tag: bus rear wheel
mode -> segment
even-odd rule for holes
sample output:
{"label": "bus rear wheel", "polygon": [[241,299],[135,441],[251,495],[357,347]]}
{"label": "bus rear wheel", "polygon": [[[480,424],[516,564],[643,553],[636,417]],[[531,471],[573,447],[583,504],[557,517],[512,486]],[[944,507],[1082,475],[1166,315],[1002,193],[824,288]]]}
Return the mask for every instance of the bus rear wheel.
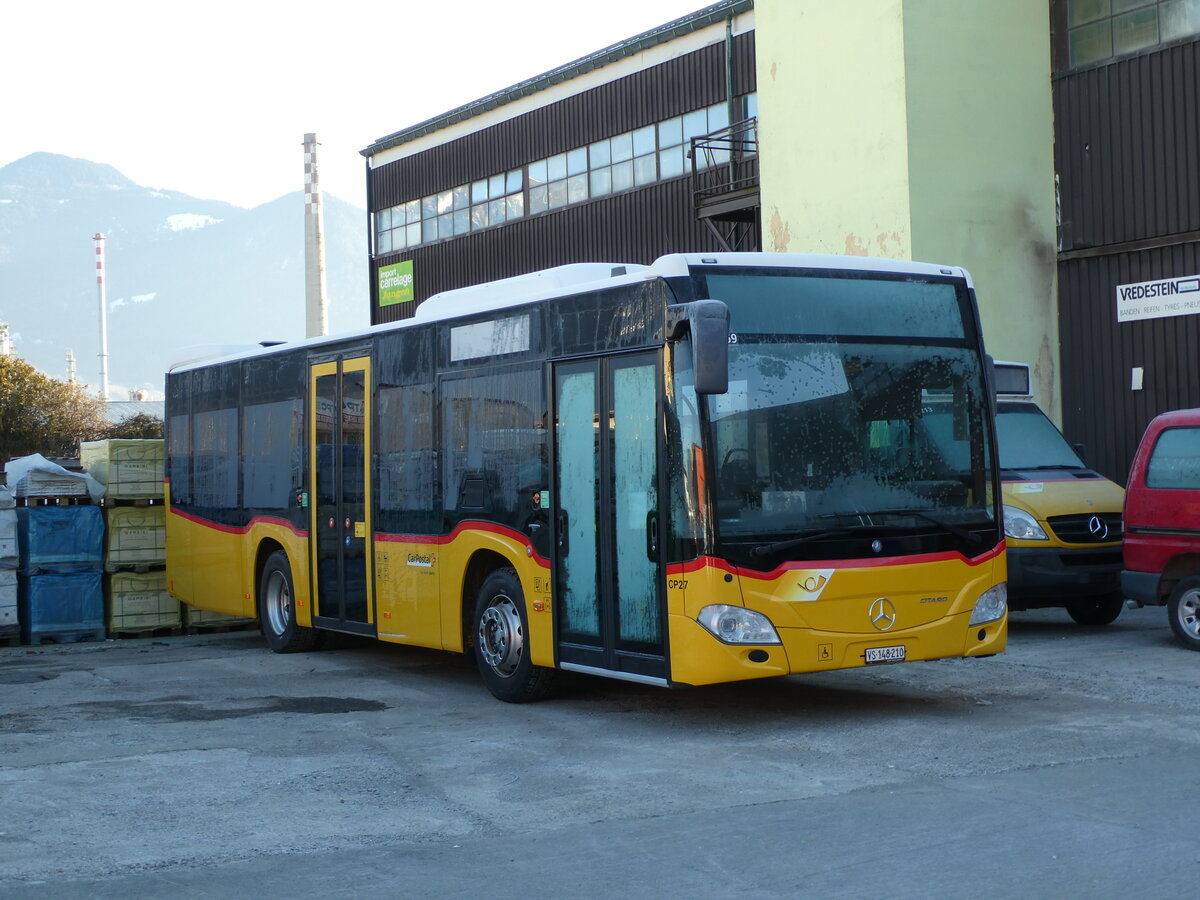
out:
{"label": "bus rear wheel", "polygon": [[1090,597],[1075,601],[1067,607],[1068,614],[1078,624],[1088,626],[1105,626],[1110,624],[1118,618],[1124,605],[1124,599],[1120,592]]}
{"label": "bus rear wheel", "polygon": [[477,665],[485,684],[494,696],[502,701],[515,703],[536,701],[546,696],[552,685],[555,673],[552,669],[533,665],[529,658],[527,617],[521,585],[515,570],[508,568],[494,571],[484,580],[477,598],[475,610],[474,648]]}
{"label": "bus rear wheel", "polygon": [[316,629],[299,626],[296,621],[292,575],[287,555],[281,551],[276,551],[267,560],[261,574],[258,599],[260,626],[269,648],[278,653],[305,652],[315,648],[319,634]]}

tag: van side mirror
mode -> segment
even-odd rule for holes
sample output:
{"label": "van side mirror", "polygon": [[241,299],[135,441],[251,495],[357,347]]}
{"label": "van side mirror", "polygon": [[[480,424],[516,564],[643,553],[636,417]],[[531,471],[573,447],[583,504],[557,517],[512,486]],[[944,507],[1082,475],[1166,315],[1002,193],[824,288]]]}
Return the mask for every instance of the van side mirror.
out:
{"label": "van side mirror", "polygon": [[729,310],[724,301],[705,299],[669,306],[667,310],[667,337],[671,340],[680,340],[687,334],[692,342],[694,386],[698,395],[728,393]]}
{"label": "van side mirror", "polygon": [[1082,443],[1074,443],[1070,445],[1080,459],[1086,463],[1086,446]]}

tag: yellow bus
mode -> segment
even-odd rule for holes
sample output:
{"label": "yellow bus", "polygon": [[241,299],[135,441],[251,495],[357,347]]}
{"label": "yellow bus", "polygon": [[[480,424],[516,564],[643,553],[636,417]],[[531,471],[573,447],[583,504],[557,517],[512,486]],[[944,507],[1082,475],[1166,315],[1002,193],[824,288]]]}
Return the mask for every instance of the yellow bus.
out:
{"label": "yellow bus", "polygon": [[884,260],[781,254],[731,253],[663,256],[650,266],[579,264],[433,296],[411,318],[346,335],[268,346],[175,367],[167,374],[168,581],[173,594],[198,608],[258,618],[267,643],[276,652],[308,651],[329,631],[472,654],[495,697],[514,703],[543,697],[560,669],[660,685],[697,685],[913,660],[991,655],[1005,649],[1007,621],[1005,551],[993,424],[994,401],[972,283],[961,268]]}

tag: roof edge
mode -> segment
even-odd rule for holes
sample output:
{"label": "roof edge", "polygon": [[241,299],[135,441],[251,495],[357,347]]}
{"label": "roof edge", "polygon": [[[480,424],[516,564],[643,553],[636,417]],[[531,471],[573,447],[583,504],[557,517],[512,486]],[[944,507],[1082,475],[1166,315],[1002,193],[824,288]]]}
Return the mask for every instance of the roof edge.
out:
{"label": "roof edge", "polygon": [[601,49],[591,54],[384,137],[378,139],[359,153],[366,158],[483,114],[552,86],[588,73],[653,47],[708,27],[717,22],[753,9],[754,0],[722,0],[641,34]]}

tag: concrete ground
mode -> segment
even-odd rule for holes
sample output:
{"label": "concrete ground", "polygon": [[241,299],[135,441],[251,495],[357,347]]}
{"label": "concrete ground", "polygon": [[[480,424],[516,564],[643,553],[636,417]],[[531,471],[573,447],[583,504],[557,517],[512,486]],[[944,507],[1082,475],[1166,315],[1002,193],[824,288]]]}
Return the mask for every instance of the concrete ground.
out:
{"label": "concrete ground", "polygon": [[1109,628],[1081,628],[1058,609],[1012,614],[1009,652],[991,659],[908,664],[701,689],[667,690],[578,676],[550,701],[516,707],[492,699],[467,661],[449,654],[352,640],[335,650],[288,656],[271,654],[255,632],[0,650],[0,896],[7,897],[539,897],[918,896],[1192,897],[1200,880],[1196,765],[1200,740],[1200,655],[1175,646],[1162,609],[1128,610]]}

